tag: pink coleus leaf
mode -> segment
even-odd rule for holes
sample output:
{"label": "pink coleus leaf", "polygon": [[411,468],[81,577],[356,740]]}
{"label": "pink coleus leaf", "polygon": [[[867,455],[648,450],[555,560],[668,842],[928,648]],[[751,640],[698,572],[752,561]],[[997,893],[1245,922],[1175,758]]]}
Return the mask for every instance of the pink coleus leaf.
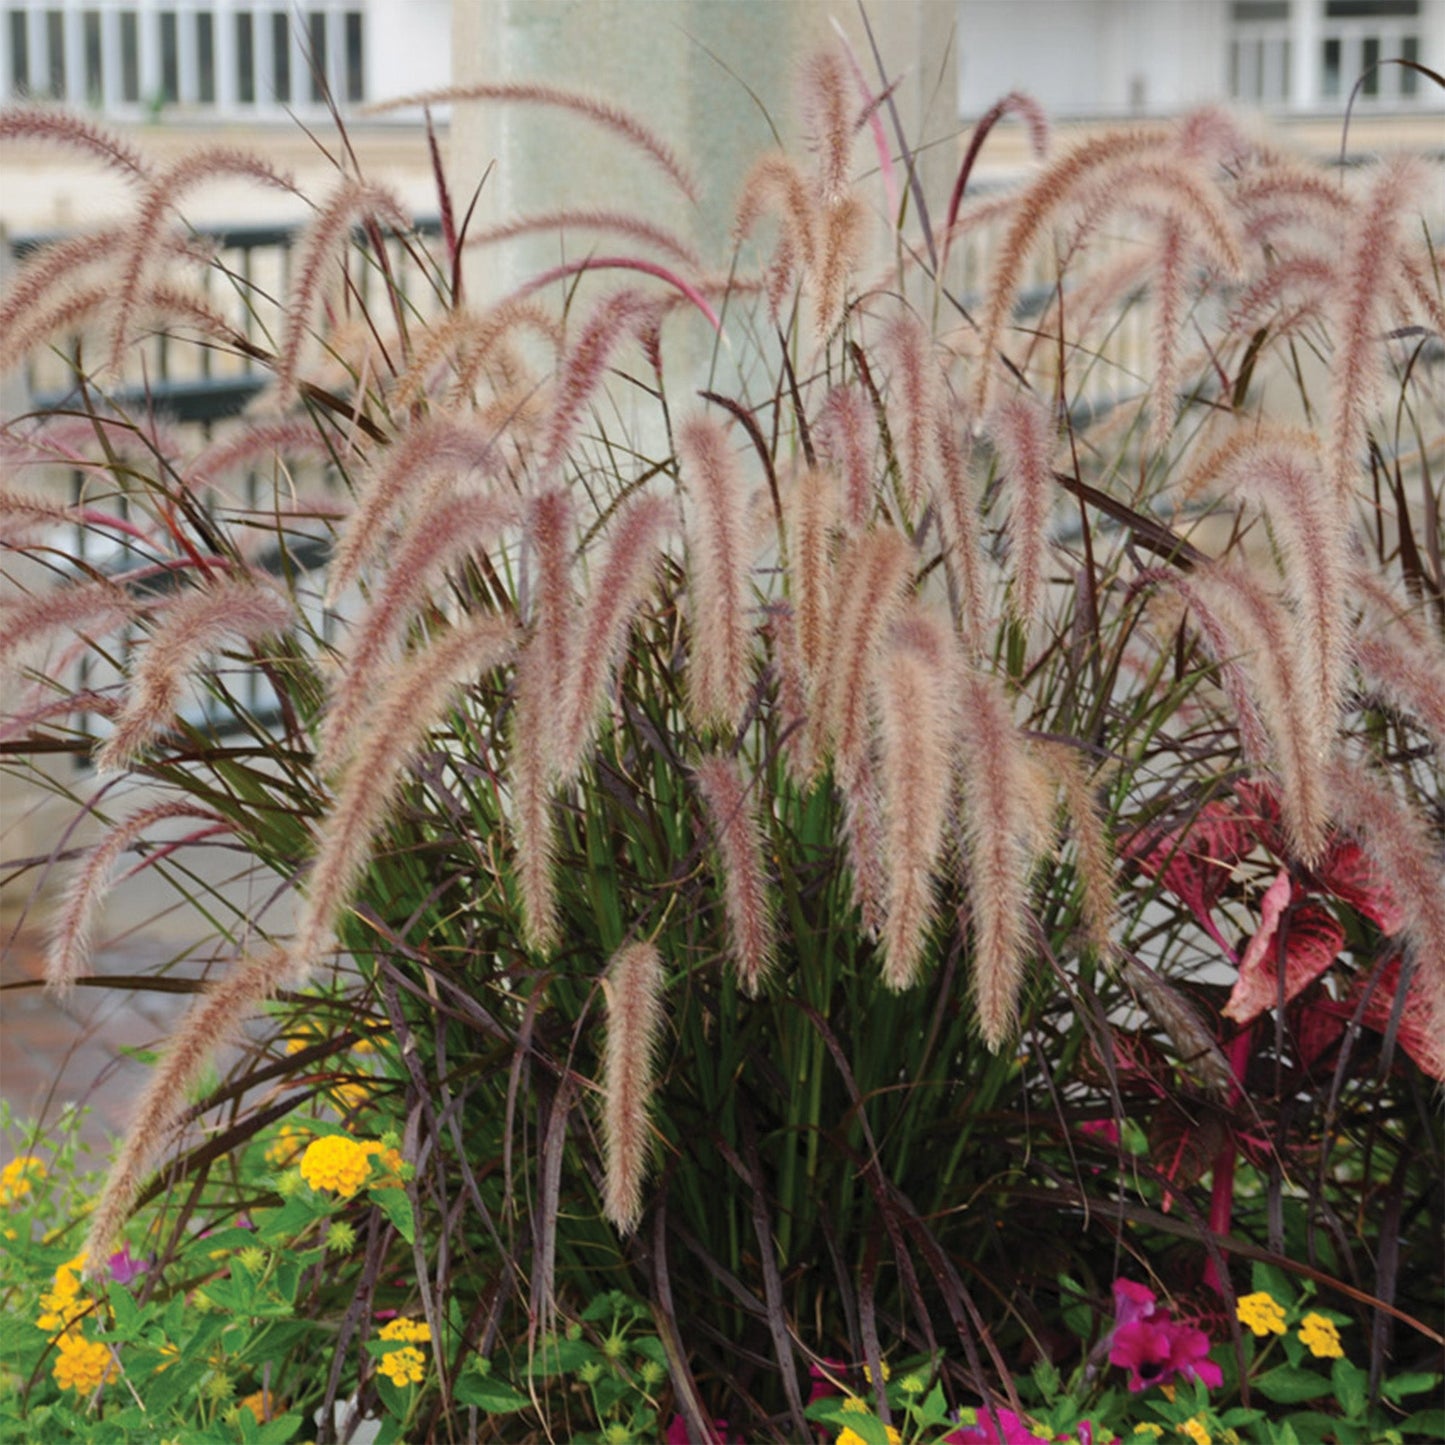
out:
{"label": "pink coleus leaf", "polygon": [[1155,879],[1187,905],[1199,921],[1212,929],[1212,913],[1232,878],[1234,865],[1254,847],[1254,837],[1232,802],[1213,801],[1205,804],[1194,818],[1182,827],[1162,834],[1142,835],[1125,849],[1147,876]]}
{"label": "pink coleus leaf", "polygon": [[1344,930],[1328,909],[1313,901],[1294,902],[1303,895],[1293,884],[1288,871],[1282,869],[1267,891],[1261,905],[1261,922],[1241,961],[1238,979],[1223,1011],[1224,1016],[1243,1026],[1281,1002],[1279,958],[1283,948],[1283,1002],[1290,1002],[1324,972],[1337,957],[1344,942]]}
{"label": "pink coleus leaf", "polygon": [[1368,855],[1353,840],[1337,839],[1331,845],[1318,871],[1321,885],[1360,914],[1374,922],[1386,935],[1393,935],[1403,926],[1404,914],[1389,885]]}
{"label": "pink coleus leaf", "polygon": [[[1410,1058],[1435,1079],[1445,1081],[1445,1043],[1431,1026],[1431,1014],[1417,971],[1410,984],[1400,1016],[1397,1035],[1399,1045]],[[1386,964],[1365,1008],[1362,1020],[1366,1026],[1383,1034],[1387,1032],[1395,1007],[1400,975],[1400,962],[1397,955]],[[1369,980],[1361,978],[1344,1003],[1351,1017]]]}

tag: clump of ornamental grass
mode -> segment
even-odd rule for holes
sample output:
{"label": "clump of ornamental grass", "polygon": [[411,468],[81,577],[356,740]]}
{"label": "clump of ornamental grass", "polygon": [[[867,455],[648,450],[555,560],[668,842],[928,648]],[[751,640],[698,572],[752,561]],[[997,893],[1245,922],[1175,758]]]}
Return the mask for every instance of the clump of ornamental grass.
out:
{"label": "clump of ornamental grass", "polygon": [[[1402,1274],[1380,1231],[1432,1237],[1442,1155],[1413,1124],[1438,1079],[1445,979],[1438,376],[1439,268],[1412,216],[1428,199],[1421,165],[1391,161],[1343,181],[1259,148],[1212,111],[1164,128],[1103,134],[1046,157],[1007,195],[964,201],[978,147],[1006,111],[1043,126],[1027,97],[1010,97],[972,136],[934,241],[910,151],[844,50],[803,72],[803,152],[759,159],[738,198],[728,282],[648,217],[558,207],[467,237],[439,165],[440,258],[390,192],[350,173],[314,206],[282,316],[184,234],[184,194],[215,174],[286,186],[263,159],[212,149],[155,170],[89,125],[44,110],[6,113],[0,132],[67,144],[133,177],[134,214],[23,263],[0,321],[27,348],[66,344],[85,428],[7,420],[5,447],[26,464],[0,501],[7,542],[5,767],[67,795],[104,830],[10,871],[60,876],[48,975],[58,991],[85,983],[111,879],[165,878],[220,934],[203,993],[166,1045],[88,1224],[88,1258],[101,1259],[138,1197],[222,1198],[225,1153],[322,1090],[403,1142],[412,1225],[373,1201],[353,1278],[319,1279],[307,1308],[343,1322],[327,1368],[281,1350],[288,1395],[324,1413],[391,1388],[345,1351],[362,1301],[400,1269],[416,1277],[438,1364],[412,1418],[419,1438],[443,1438],[475,1401],[465,1365],[617,1286],[650,1301],[679,1414],[699,1437],[717,1413],[765,1437],[805,1435],[799,1369],[819,1346],[876,1364],[884,1334],[940,1359],[950,1397],[1012,1391],[1006,1360],[1048,1338],[1061,1280],[1108,1281],[1126,1248],[1225,1319],[1241,1257],[1298,1263],[1372,1325],[1376,1363],[1425,1339],[1431,1267]],[[118,397],[157,325],[178,349],[196,331],[267,379],[259,408],[203,439],[125,413]],[[487,301],[458,291],[466,245],[585,228],[614,244]],[[690,194],[692,177],[644,121],[615,105],[523,82],[418,98],[548,106],[608,132]],[[723,330],[741,383],[687,377],[665,362],[688,332]],[[198,847],[238,853],[251,870],[240,893],[189,866]],[[1047,306],[1014,325],[1030,266],[1054,254]],[[76,533],[123,539],[114,568],[66,557]],[[1149,307],[1145,354],[1120,358],[1118,318]],[[376,1072],[349,1077],[339,1062],[356,1038],[378,1039]],[[241,1048],[218,1085],[194,1097],[221,1040]],[[1309,431],[1273,411],[1284,387],[1300,388]],[[1308,392],[1302,346],[1328,363],[1323,391]],[[83,478],[78,499],[54,491],[51,462]],[[254,1018],[315,1040],[288,1053]],[[892,149],[911,180],[900,224]],[[224,1116],[218,1143],[187,1132]]]}

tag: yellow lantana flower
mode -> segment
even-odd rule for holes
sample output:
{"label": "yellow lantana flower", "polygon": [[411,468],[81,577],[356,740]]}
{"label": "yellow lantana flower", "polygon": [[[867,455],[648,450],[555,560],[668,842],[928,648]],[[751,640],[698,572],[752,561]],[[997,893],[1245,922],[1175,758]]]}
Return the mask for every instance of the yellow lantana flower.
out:
{"label": "yellow lantana flower", "polygon": [[264,1157],[267,1163],[282,1169],[292,1163],[312,1136],[309,1130],[301,1126],[285,1124],[280,1129],[275,1137],[265,1150]]}
{"label": "yellow lantana flower", "polygon": [[429,1326],[425,1322],[402,1318],[397,1318],[384,1325],[379,1332],[379,1338],[383,1340],[397,1340],[413,1343],[429,1342],[431,1338]]}
{"label": "yellow lantana flower", "polygon": [[48,1332],[65,1334],[90,1309],[89,1302],[80,1298],[81,1285],[79,1272],[84,1266],[86,1255],[82,1253],[57,1267],[52,1289],[42,1294],[39,1301],[42,1312],[36,1320],[37,1327]]}
{"label": "yellow lantana flower", "polygon": [[401,1187],[404,1162],[401,1154],[396,1148],[387,1146],[377,1139],[363,1143],[362,1148],[385,1172],[386,1177],[378,1181],[376,1187]]}
{"label": "yellow lantana flower", "polygon": [[301,1176],[313,1189],[334,1191],[343,1198],[353,1197],[366,1181],[371,1171],[370,1155],[363,1146],[354,1140],[343,1136],[326,1136],[315,1140],[307,1146],[300,1165]]}
{"label": "yellow lantana flower", "polygon": [[1196,1416],[1182,1423],[1178,1428],[1178,1433],[1186,1437],[1197,1445],[1212,1445],[1212,1438],[1207,1429],[1201,1416]]}
{"label": "yellow lantana flower", "polygon": [[1239,1298],[1237,1305],[1237,1318],[1259,1338],[1271,1334],[1283,1335],[1286,1331],[1286,1322],[1284,1309],[1268,1292],[1260,1291]]}
{"label": "yellow lantana flower", "polygon": [[87,1340],[76,1331],[60,1336],[57,1347],[57,1358],[52,1373],[58,1385],[63,1389],[73,1389],[82,1394],[89,1394],[115,1373],[115,1362],[108,1347],[100,1342]]}
{"label": "yellow lantana flower", "polygon": [[1336,1326],[1331,1320],[1317,1313],[1306,1313],[1300,1325],[1299,1336],[1315,1358],[1343,1358],[1344,1354]]}
{"label": "yellow lantana flower", "polygon": [[32,1193],[32,1180],[44,1178],[48,1171],[43,1161],[36,1156],[23,1154],[10,1161],[0,1171],[0,1207],[6,1207]]}
{"label": "yellow lantana flower", "polygon": [[398,1387],[413,1383],[420,1383],[425,1376],[426,1360],[421,1351],[410,1344],[384,1355],[377,1363],[378,1372],[385,1375]]}
{"label": "yellow lantana flower", "polygon": [[270,1391],[263,1388],[241,1399],[238,1408],[250,1410],[257,1423],[264,1423],[275,1418],[284,1408]]}
{"label": "yellow lantana flower", "polygon": [[1156,1440],[1160,1439],[1163,1434],[1163,1426],[1154,1422],[1141,1422],[1135,1426],[1133,1434],[1137,1436],[1148,1436]]}
{"label": "yellow lantana flower", "polygon": [[[850,1428],[845,1428],[836,1438],[835,1445],[867,1445],[863,1438]],[[887,1426],[887,1437],[890,1445],[901,1445],[901,1434],[895,1427]]]}

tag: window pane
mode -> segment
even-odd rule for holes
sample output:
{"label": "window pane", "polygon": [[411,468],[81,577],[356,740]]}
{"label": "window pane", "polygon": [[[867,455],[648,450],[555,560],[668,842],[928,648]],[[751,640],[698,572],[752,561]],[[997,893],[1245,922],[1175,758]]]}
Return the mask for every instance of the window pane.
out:
{"label": "window pane", "polygon": [[1285,21],[1289,18],[1289,0],[1235,0],[1232,9],[1232,18],[1237,22]]}
{"label": "window pane", "polygon": [[1362,63],[1363,82],[1361,89],[1362,96],[1372,98],[1378,97],[1380,89],[1380,73],[1377,67],[1380,59],[1380,42],[1377,37],[1369,36],[1364,39]]}
{"label": "window pane", "polygon": [[140,96],[139,67],[138,23],[136,11],[128,10],[120,13],[121,83],[121,97],[125,103],[138,103]]}
{"label": "window pane", "polygon": [[291,99],[291,84],[288,16],[283,12],[272,12],[271,20],[273,59],[272,87],[275,101],[287,104]]}
{"label": "window pane", "polygon": [[1419,14],[1419,0],[1327,0],[1326,11],[1327,19],[1372,19],[1384,17],[1413,17]]}
{"label": "window pane", "polygon": [[254,45],[253,17],[250,12],[240,11],[235,14],[236,92],[238,103],[251,104],[255,102]]}
{"label": "window pane", "polygon": [[85,84],[86,98],[93,104],[98,104],[103,98],[103,75],[100,12],[93,10],[83,12],[82,20]]}
{"label": "window pane", "polygon": [[[1419,78],[1418,73],[1402,66],[1399,70],[1399,89],[1402,97],[1414,97],[1418,93],[1417,88]],[[1414,35],[1408,35],[1402,38],[1400,55],[1402,59],[1418,63],[1419,38]]]}
{"label": "window pane", "polygon": [[360,12],[348,11],[345,16],[345,42],[346,98],[349,102],[360,102],[365,99],[363,33],[363,18]]}
{"label": "window pane", "polygon": [[214,18],[210,12],[200,12],[195,16],[197,64],[197,96],[200,103],[214,104],[216,98],[214,44]]}
{"label": "window pane", "polygon": [[310,98],[315,103],[321,103],[326,99],[328,79],[327,74],[327,17],[323,12],[311,11],[307,18],[308,58],[310,69]]}
{"label": "window pane", "polygon": [[66,92],[66,61],[63,11],[51,10],[46,13],[46,21],[49,57],[48,93],[53,97],[62,99]]}
{"label": "window pane", "polygon": [[1322,94],[1327,97],[1337,97],[1340,93],[1341,43],[1336,37],[1323,41],[1322,86]]}
{"label": "window pane", "polygon": [[159,15],[160,54],[161,68],[161,99],[167,103],[175,103],[179,98],[179,57],[177,15],[175,11],[162,11]]}
{"label": "window pane", "polygon": [[29,93],[30,83],[28,56],[28,29],[26,12],[12,9],[8,14],[10,53],[10,91],[12,95],[23,95]]}

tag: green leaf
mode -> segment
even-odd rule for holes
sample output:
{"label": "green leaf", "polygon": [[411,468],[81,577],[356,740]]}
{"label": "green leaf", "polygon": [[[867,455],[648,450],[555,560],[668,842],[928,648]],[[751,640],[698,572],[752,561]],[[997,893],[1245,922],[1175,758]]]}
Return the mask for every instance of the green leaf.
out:
{"label": "green leaf", "polygon": [[1276,1403],[1293,1403],[1318,1398],[1331,1392],[1331,1384],[1316,1373],[1288,1366],[1280,1366],[1256,1378],[1251,1386],[1266,1398]]}
{"label": "green leaf", "polygon": [[504,1381],[491,1377],[484,1377],[472,1372],[464,1372],[455,1384],[454,1397],[459,1403],[475,1406],[489,1413],[498,1414],[514,1412],[528,1407],[531,1403],[529,1398],[515,1389]]}
{"label": "green leaf", "polygon": [[303,1423],[304,1417],[299,1414],[287,1414],[275,1418],[263,1425],[257,1437],[258,1445],[286,1445],[293,1437],[298,1427]]}
{"label": "green leaf", "polygon": [[1287,1312],[1295,1301],[1295,1291],[1287,1275],[1277,1267],[1266,1263],[1257,1262],[1252,1266],[1252,1292],[1268,1292]]}
{"label": "green leaf", "polygon": [[946,1398],[939,1382],[935,1384],[915,1410],[915,1414],[922,1425],[929,1426],[941,1424],[948,1420],[948,1408]]}
{"label": "green leaf", "polygon": [[529,1366],[528,1373],[534,1376],[540,1375],[545,1376],[569,1373],[589,1362],[606,1363],[605,1356],[585,1340],[564,1339],[546,1341]]}
{"label": "green leaf", "polygon": [[1408,1439],[1422,1441],[1445,1441],[1445,1409],[1436,1408],[1415,1413],[1402,1422],[1400,1428],[1403,1435]]}
{"label": "green leaf", "polygon": [[1402,1374],[1386,1380],[1381,1384],[1381,1392],[1388,1400],[1395,1401],[1406,1395],[1435,1390],[1441,1385],[1442,1377],[1438,1374],[1421,1373],[1417,1372]]}
{"label": "green leaf", "polygon": [[1334,1360],[1331,1371],[1331,1378],[1336,1398],[1348,1418],[1356,1419],[1363,1415],[1367,1401],[1367,1377],[1364,1372],[1343,1358]]}
{"label": "green leaf", "polygon": [[369,1189],[369,1197],[383,1212],[406,1243],[411,1244],[415,1242],[415,1217],[411,1202],[404,1190],[396,1187]]}

